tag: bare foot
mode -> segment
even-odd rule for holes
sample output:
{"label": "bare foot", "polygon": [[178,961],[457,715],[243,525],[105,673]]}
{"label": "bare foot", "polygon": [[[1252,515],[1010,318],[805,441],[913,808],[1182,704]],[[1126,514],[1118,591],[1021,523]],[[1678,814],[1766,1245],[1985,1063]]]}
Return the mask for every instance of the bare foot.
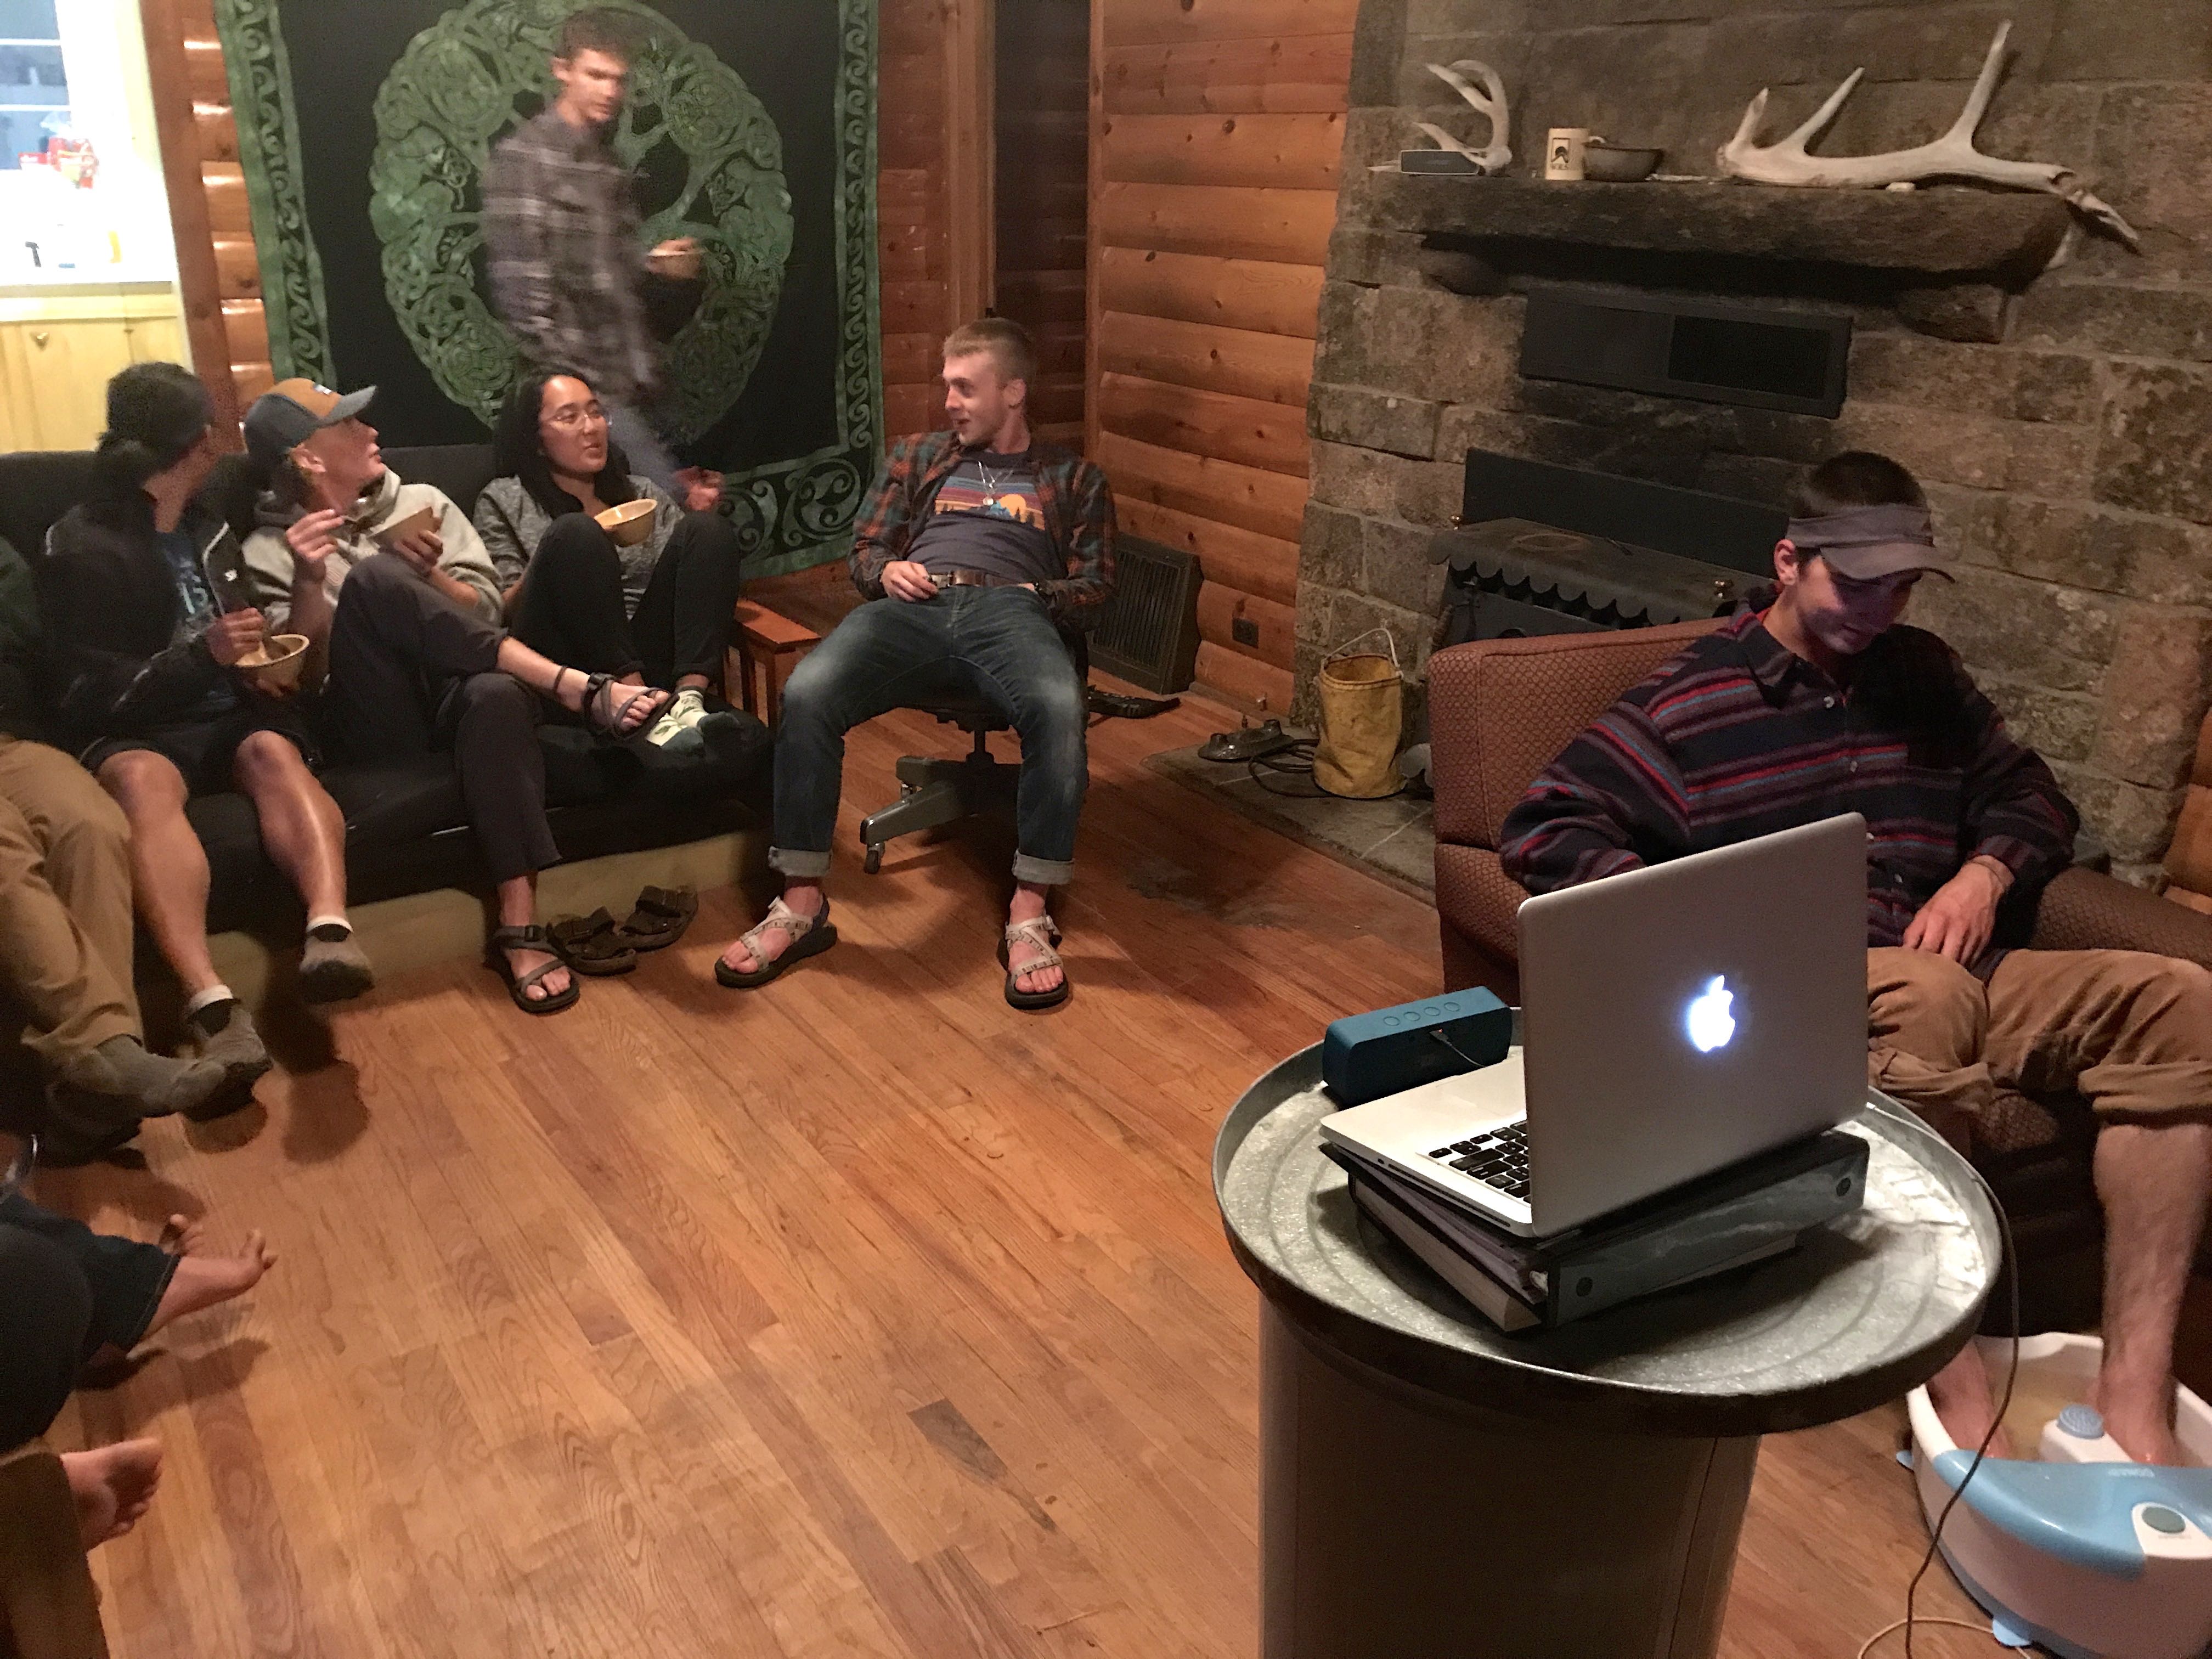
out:
{"label": "bare foot", "polygon": [[88,1550],[128,1533],[150,1505],[160,1476],[163,1452],[158,1440],[141,1437],[87,1451],[62,1455],[61,1460],[76,1502],[83,1545]]}
{"label": "bare foot", "polygon": [[2103,1416],[2106,1432],[2136,1463],[2181,1467],[2189,1462],[2174,1431],[2172,1385],[2170,1378],[2156,1378],[2150,1386],[2130,1386],[2128,1379],[2100,1374],[2087,1401]]}
{"label": "bare foot", "polygon": [[187,1256],[198,1253],[204,1231],[203,1222],[179,1213],[173,1213],[168,1217],[157,1242],[158,1247],[173,1255]]}
{"label": "bare foot", "polygon": [[[1932,1406],[1955,1446],[1971,1452],[1980,1445],[1998,1419],[1988,1372],[1978,1349],[1971,1343],[1927,1383]],[[1989,1456],[2010,1459],[2014,1454],[2007,1431],[2000,1425],[1989,1444]]]}
{"label": "bare foot", "polygon": [[[758,933],[757,950],[743,935],[726,950],[720,960],[735,973],[755,974],[781,956],[799,935],[784,927],[775,927]],[[792,883],[781,896],[784,903],[797,915],[809,919],[820,916],[825,902],[820,884]]]}
{"label": "bare foot", "polygon": [[[1028,994],[1043,994],[1056,989],[1065,981],[1065,970],[1057,964],[1025,971],[1023,964],[1036,961],[1044,952],[1024,940],[1011,945],[1008,952],[1008,971],[1013,975],[1016,989]],[[1012,925],[1047,915],[1047,907],[1043,893],[1018,889],[1011,904],[1007,919]]]}
{"label": "bare foot", "polygon": [[[191,1247],[198,1243],[199,1228],[189,1224],[183,1230],[185,1248],[177,1252],[180,1257],[147,1329],[149,1336],[176,1319],[235,1297],[255,1286],[276,1260],[259,1231],[250,1231],[242,1247],[233,1255],[192,1255]],[[170,1225],[173,1229],[184,1218],[173,1216]],[[165,1229],[165,1243],[171,1234]]]}

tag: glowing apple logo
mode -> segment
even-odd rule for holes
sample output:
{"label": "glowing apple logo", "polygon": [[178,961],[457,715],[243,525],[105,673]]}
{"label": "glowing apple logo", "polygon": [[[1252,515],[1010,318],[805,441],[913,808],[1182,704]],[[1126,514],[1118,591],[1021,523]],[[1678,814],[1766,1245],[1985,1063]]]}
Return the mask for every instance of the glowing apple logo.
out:
{"label": "glowing apple logo", "polygon": [[1734,996],[1725,987],[1724,976],[1716,976],[1686,1007],[1686,1027],[1689,1040],[1700,1053],[1710,1053],[1728,1044],[1735,1032],[1736,1022],[1730,1012]]}

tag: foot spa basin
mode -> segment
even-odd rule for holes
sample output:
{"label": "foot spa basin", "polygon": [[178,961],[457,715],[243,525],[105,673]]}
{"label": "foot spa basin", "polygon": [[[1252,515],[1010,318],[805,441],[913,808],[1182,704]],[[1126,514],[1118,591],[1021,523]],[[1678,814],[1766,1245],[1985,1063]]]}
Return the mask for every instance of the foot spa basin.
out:
{"label": "foot spa basin", "polygon": [[[2103,1349],[2096,1338],[2057,1334],[2022,1339],[2017,1381],[2004,1425],[2017,1456],[1985,1458],[1943,1527],[1941,1552],[1960,1585],[1993,1617],[1998,1638],[2014,1646],[2033,1641],[2064,1659],[2197,1659],[2212,1642],[2212,1468],[2144,1466],[2128,1461],[2086,1401],[2096,1376]],[[1908,1396],[1915,1475],[1927,1523],[1933,1528],[1972,1462],[1974,1448],[1954,1445],[1922,1388]],[[2179,1390],[2177,1431],[2186,1454],[2200,1466],[2212,1462],[2212,1407],[2186,1389]],[[1981,1339],[1978,1345],[1994,1384],[2001,1389],[2009,1357],[2007,1341]]]}

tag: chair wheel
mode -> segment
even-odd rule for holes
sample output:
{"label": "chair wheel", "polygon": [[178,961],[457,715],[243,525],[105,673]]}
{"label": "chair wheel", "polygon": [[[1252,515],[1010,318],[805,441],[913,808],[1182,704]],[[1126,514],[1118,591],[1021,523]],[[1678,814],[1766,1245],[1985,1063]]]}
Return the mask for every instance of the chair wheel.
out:
{"label": "chair wheel", "polygon": [[870,874],[880,872],[884,848],[879,844],[867,846],[864,857],[864,872]]}

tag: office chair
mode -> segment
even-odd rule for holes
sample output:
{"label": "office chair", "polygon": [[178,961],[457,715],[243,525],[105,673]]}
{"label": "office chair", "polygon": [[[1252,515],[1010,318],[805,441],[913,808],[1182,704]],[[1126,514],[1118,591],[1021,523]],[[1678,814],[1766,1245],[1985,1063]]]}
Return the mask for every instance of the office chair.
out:
{"label": "office chair", "polygon": [[[885,845],[893,838],[939,828],[988,811],[1010,809],[1017,791],[1021,767],[999,761],[988,750],[988,734],[1011,729],[1012,723],[981,696],[920,699],[908,705],[971,735],[972,749],[963,758],[908,755],[896,762],[896,773],[901,787],[901,798],[863,818],[860,829],[866,873],[878,873]],[[1087,641],[1080,633],[1061,630],[1079,678],[1087,682],[1089,658]]]}

